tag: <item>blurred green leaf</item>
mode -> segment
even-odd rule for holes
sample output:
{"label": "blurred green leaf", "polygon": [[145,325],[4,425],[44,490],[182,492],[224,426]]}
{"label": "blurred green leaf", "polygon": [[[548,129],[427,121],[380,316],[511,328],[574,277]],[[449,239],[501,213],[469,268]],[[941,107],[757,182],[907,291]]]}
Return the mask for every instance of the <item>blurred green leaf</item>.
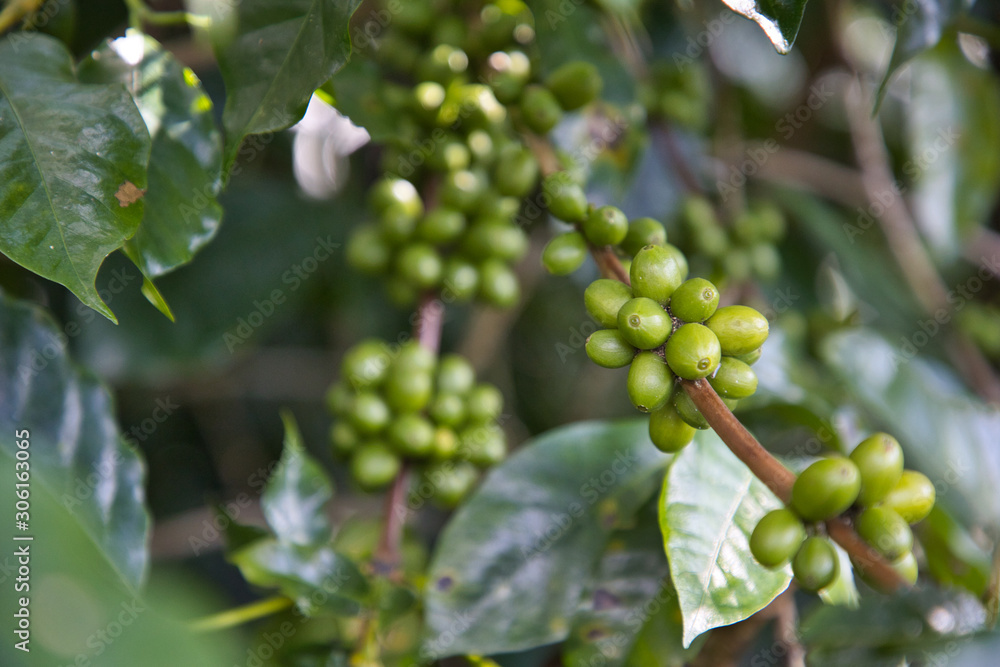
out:
{"label": "blurred green leaf", "polygon": [[926,558],[928,571],[941,584],[961,587],[979,597],[986,594],[991,574],[992,564],[990,553],[977,544],[967,530],[958,521],[938,505],[918,527],[918,536]]}
{"label": "blurred green leaf", "polygon": [[79,66],[81,80],[94,83],[122,83],[131,92],[144,119],[152,140],[145,214],[137,232],[125,245],[125,251],[148,278],[155,278],[188,262],[214,235],[222,216],[222,210],[216,198],[221,187],[221,136],[212,117],[212,104],[194,73],[179,62],[154,39],[131,29],[126,36],[104,44]]}
{"label": "blurred green leaf", "polygon": [[806,0],[724,0],[725,4],[734,11],[757,23],[764,31],[778,53],[786,54],[790,51],[798,33],[806,5]]}
{"label": "blurred green leaf", "polygon": [[245,579],[252,584],[266,588],[277,588],[283,594],[293,599],[303,613],[310,615],[325,607],[346,615],[357,614],[367,600],[369,591],[368,582],[353,561],[325,545],[318,548],[304,547],[270,538],[253,542],[229,554],[229,559],[238,566]]}
{"label": "blurred green leaf", "polygon": [[[144,580],[148,564],[147,540],[150,525],[144,502],[144,466],[138,454],[122,440],[113,413],[113,405],[107,390],[90,376],[74,366],[65,353],[64,339],[44,312],[0,295],[0,428],[9,435],[0,440],[0,458],[13,462],[19,451],[29,451],[32,494],[43,490],[61,503],[57,510],[67,515],[60,521],[77,524],[93,543],[93,550],[120,579],[123,588],[138,590]],[[36,549],[64,550],[58,532],[33,517],[30,535],[37,535]],[[12,525],[14,493],[3,494],[10,501]],[[25,450],[15,444],[26,439],[31,445]],[[6,479],[13,485],[13,473]],[[29,435],[14,435],[26,431]]]}
{"label": "blurred green leaf", "polygon": [[1000,178],[1000,85],[992,73],[970,63],[955,44],[949,42],[921,56],[911,65],[912,95],[907,112],[910,160],[903,166],[904,177],[913,179],[912,192],[913,213],[926,240],[940,260],[951,261],[961,256],[963,248],[988,220],[996,200]]}
{"label": "blurred green leaf", "polygon": [[442,656],[469,653],[485,654],[516,651],[564,639],[568,634],[585,584],[607,543],[611,531],[627,523],[655,491],[655,476],[669,458],[658,452],[648,440],[646,419],[621,422],[585,422],[557,429],[534,440],[488,474],[481,487],[459,509],[441,535],[429,571],[426,594],[427,656]]}
{"label": "blurred green leaf", "polygon": [[996,526],[1000,520],[1000,498],[996,491],[1000,486],[1000,448],[996,447],[1000,424],[1000,411],[987,406],[964,391],[954,375],[942,366],[920,358],[914,345],[906,340],[909,348],[897,349],[871,330],[857,329],[830,336],[822,346],[823,356],[831,371],[840,378],[856,402],[886,430],[896,436],[904,448],[908,467],[923,470],[935,484],[939,502],[969,521]]}
{"label": "blurred green leaf", "polygon": [[300,432],[291,413],[286,411],[282,414],[285,430],[284,450],[278,466],[270,478],[261,500],[263,514],[279,541],[301,546],[315,546],[330,539],[331,531],[323,508],[333,495],[333,488],[329,479],[321,467],[305,450]]}
{"label": "blurred green leaf", "polygon": [[[677,596],[669,582],[669,574],[654,504],[650,504],[641,512],[636,527],[613,534],[593,576],[589,578],[564,649],[563,660],[568,667],[582,667],[597,664],[614,667],[625,664],[638,635],[653,615],[662,608],[677,610]],[[681,657],[680,628],[678,624],[673,654]]]}
{"label": "blurred green leaf", "polygon": [[134,235],[143,217],[144,205],[141,193],[147,186],[146,166],[150,155],[150,139],[142,118],[130,94],[122,85],[84,85],[77,80],[70,54],[61,42],[43,34],[17,34],[0,40],[0,136],[5,137],[0,151],[0,251],[20,265],[71,290],[81,301],[114,322],[116,317],[103,301],[94,284],[103,259]]}
{"label": "blurred green leaf", "polygon": [[700,431],[694,442],[679,453],[671,465],[665,479],[660,504],[660,523],[673,582],[677,590],[684,621],[683,646],[688,647],[695,638],[713,628],[741,621],[763,608],[786,589],[791,579],[789,567],[773,571],[758,564],[749,551],[749,537],[758,520],[770,510],[781,507],[782,503],[729,450],[713,431]]}
{"label": "blurred green leaf", "polygon": [[214,46],[226,87],[227,97],[223,115],[223,124],[227,132],[224,165],[225,171],[229,172],[238,155],[242,141],[247,135],[278,131],[289,127],[300,119],[314,90],[321,86],[348,60],[351,49],[347,23],[361,0],[290,0],[280,3],[263,0],[243,0],[235,5],[231,28],[213,34]]}

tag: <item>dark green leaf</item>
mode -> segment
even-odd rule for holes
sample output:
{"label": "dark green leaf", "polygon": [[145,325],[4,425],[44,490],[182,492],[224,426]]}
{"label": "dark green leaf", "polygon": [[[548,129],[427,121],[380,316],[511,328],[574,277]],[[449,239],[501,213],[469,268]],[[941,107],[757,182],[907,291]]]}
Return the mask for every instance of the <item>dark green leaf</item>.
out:
{"label": "dark green leaf", "polygon": [[689,646],[696,637],[710,629],[743,620],[767,605],[789,585],[791,568],[771,571],[756,563],[749,549],[749,537],[758,520],[768,511],[783,505],[729,450],[713,431],[700,431],[694,442],[677,455],[666,476],[660,506],[660,523],[673,581],[678,593],[684,621],[684,647]]}
{"label": "dark green leaf", "polygon": [[[613,535],[593,577],[589,579],[566,644],[563,661],[569,667],[599,664],[609,667],[624,665],[640,632],[662,608],[679,614],[676,594],[669,582],[669,574],[656,515],[655,502],[642,511],[637,526]],[[672,654],[682,659],[680,623],[675,625]],[[658,665],[668,665],[667,653],[662,653]]]}
{"label": "dark green leaf", "polygon": [[[830,337],[823,345],[823,355],[833,373],[841,378],[859,405],[870,413],[881,427],[898,438],[906,453],[906,467],[923,470],[937,486],[939,501],[969,521],[996,525],[1000,520],[1000,453],[996,445],[1000,426],[1000,411],[988,407],[962,390],[956,378],[941,366],[919,358],[914,344],[906,339],[903,349],[896,349],[880,336],[867,329],[858,329]],[[914,340],[928,340],[920,329]]]}
{"label": "dark green leaf", "polygon": [[[0,457],[13,460],[19,451],[14,434],[25,429],[28,433],[31,481],[35,490],[43,488],[62,503],[61,509],[91,538],[100,554],[128,587],[138,589],[144,578],[148,562],[146,543],[150,524],[144,503],[144,468],[138,454],[122,440],[114,419],[111,398],[99,383],[73,366],[66,355],[62,335],[41,311],[0,296],[0,429],[9,436],[0,439]],[[36,522],[30,534],[38,534],[38,549],[61,550],[58,533]]]}
{"label": "dark green leaf", "polygon": [[431,657],[469,653],[486,654],[521,650],[566,638],[585,584],[613,529],[630,521],[639,507],[655,493],[656,474],[669,459],[654,448],[648,440],[646,419],[623,422],[588,422],[557,429],[530,443],[489,474],[479,490],[460,508],[442,534],[431,563],[425,602],[428,638],[424,649]]}
{"label": "dark green leaf", "polygon": [[294,0],[278,3],[267,0],[244,0],[234,6],[232,32],[224,36],[215,35],[215,49],[226,86],[227,96],[222,122],[226,130],[225,172],[231,169],[243,139],[247,135],[278,131],[289,127],[300,119],[313,92],[330,78],[348,59],[351,49],[347,22],[361,0]]}
{"label": "dark green leaf", "polygon": [[310,615],[325,607],[344,614],[357,614],[368,595],[368,583],[353,561],[337,553],[329,545],[318,548],[302,547],[272,539],[264,539],[252,543],[230,554],[229,559],[239,567],[246,580],[252,584],[268,588],[276,588],[295,601],[301,611]]}
{"label": "dark green leaf", "polygon": [[80,65],[80,80],[95,83],[122,83],[130,90],[146,123],[152,142],[145,215],[135,236],[125,244],[125,251],[147,277],[154,278],[190,261],[196,252],[213,237],[221,219],[222,210],[216,198],[221,186],[221,136],[212,117],[212,105],[193,72],[180,63],[154,39],[136,31],[129,31],[126,36],[105,44]]}
{"label": "dark green leaf", "polygon": [[35,34],[0,40],[0,136],[4,137],[0,154],[0,250],[17,263],[72,290],[85,304],[114,320],[114,315],[98,294],[94,284],[102,260],[133,235],[142,220],[144,208],[142,192],[147,186],[146,168],[151,144],[146,126],[129,92],[121,85],[90,85],[77,82],[70,54],[60,42],[46,35]]}
{"label": "dark green leaf", "polygon": [[394,85],[380,77],[378,65],[367,57],[358,57],[353,59],[340,70],[331,81],[335,108],[358,125],[367,129],[373,141],[388,141],[396,137],[399,130],[398,123],[398,114],[389,106],[385,104],[382,92],[383,86]]}
{"label": "dark green leaf", "polygon": [[970,63],[955,44],[947,43],[918,58],[911,66],[912,98],[907,112],[910,160],[903,166],[904,178],[913,179],[911,186],[914,217],[935,254],[945,262],[955,260],[988,220],[1000,188],[1000,139],[1000,85],[993,74]]}
{"label": "dark green leaf", "polygon": [[756,22],[764,31],[776,50],[782,54],[787,54],[791,49],[797,35],[802,19],[807,0],[724,0],[725,4],[738,13]]}
{"label": "dark green leaf", "polygon": [[302,546],[315,546],[330,539],[330,527],[324,512],[324,505],[333,497],[333,488],[329,479],[319,464],[309,456],[304,447],[299,430],[291,414],[287,411],[282,414],[285,430],[284,450],[279,465],[270,478],[261,500],[263,514],[279,541]]}

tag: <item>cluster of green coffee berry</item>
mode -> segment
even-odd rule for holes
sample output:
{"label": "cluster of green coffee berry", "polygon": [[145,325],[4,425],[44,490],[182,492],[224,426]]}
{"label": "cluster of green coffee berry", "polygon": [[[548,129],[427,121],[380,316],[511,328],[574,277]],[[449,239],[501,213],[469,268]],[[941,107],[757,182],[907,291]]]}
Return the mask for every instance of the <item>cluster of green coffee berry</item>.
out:
{"label": "cluster of green coffee berry", "polygon": [[557,124],[565,110],[577,109],[596,98],[602,82],[591,64],[567,63],[539,83],[528,53],[534,36],[532,12],[520,1],[475,3],[448,1],[407,0],[379,39],[376,55],[383,79],[394,82],[381,85],[381,104],[390,111],[398,130],[383,150],[382,167],[390,175],[373,187],[369,205],[376,220],[357,229],[347,246],[348,261],[361,272],[385,276],[389,295],[398,305],[412,305],[421,293],[441,289],[455,302],[476,298],[499,307],[513,306],[519,298],[519,283],[511,267],[527,250],[527,234],[517,222],[524,199],[536,189],[540,170],[536,158],[520,139],[523,128],[544,135]]}
{"label": "cluster of green coffee berry", "polygon": [[705,378],[731,407],[739,400],[754,394],[758,381],[750,365],[758,359],[769,330],[766,318],[752,308],[738,305],[719,308],[719,292],[711,282],[700,278],[687,278],[686,264],[676,250],[663,245],[647,245],[637,252],[629,267],[630,285],[607,278],[596,279],[585,291],[584,298],[588,313],[604,328],[593,333],[586,342],[587,355],[597,364],[609,368],[629,367],[627,390],[633,405],[641,411],[651,413],[649,431],[653,443],[664,452],[678,451],[692,440],[695,429],[709,427],[685,391],[677,389],[675,378],[694,380]]}
{"label": "cluster of green coffee berry", "polygon": [[709,87],[709,74],[705,66],[701,61],[688,59],[680,63],[656,62],[650,66],[648,75],[639,87],[638,96],[650,116],[664,118],[673,124],[698,132],[706,128],[712,116],[710,107],[711,99]]}
{"label": "cluster of green coffee berry", "polygon": [[[914,540],[910,525],[924,519],[935,504],[935,487],[926,476],[916,471],[904,470],[902,449],[896,439],[886,433],[877,433],[862,441],[848,457],[839,456],[822,459],[813,463],[798,476],[793,486],[791,501],[788,507],[770,512],[759,521],[750,538],[750,549],[757,561],[768,568],[779,568],[791,561],[793,573],[800,587],[808,591],[820,591],[835,582],[840,572],[838,556],[829,539],[821,535],[823,522],[849,511],[856,531],[906,582],[915,583],[917,576],[917,564],[912,551]],[[865,578],[866,563],[855,563],[859,573]]]}
{"label": "cluster of green coffee berry", "polygon": [[350,473],[360,487],[370,491],[382,488],[396,477],[404,460],[413,465],[432,483],[433,498],[443,506],[454,506],[471,490],[481,469],[503,461],[507,448],[505,436],[497,421],[503,407],[503,396],[495,386],[477,382],[473,368],[463,357],[452,354],[439,357],[412,340],[394,349],[385,342],[373,339],[360,342],[348,351],[343,359],[340,378],[327,392],[327,406],[336,419],[330,434],[335,454],[350,459]]}
{"label": "cluster of green coffee berry", "polygon": [[683,245],[693,253],[692,263],[701,271],[711,276],[724,276],[732,282],[742,282],[754,277],[765,281],[774,279],[780,274],[781,260],[776,244],[784,237],[786,224],[781,210],[771,203],[764,201],[753,201],[735,217],[731,225],[723,225],[712,202],[700,196],[690,196],[684,201],[679,214],[679,227],[682,232]]}

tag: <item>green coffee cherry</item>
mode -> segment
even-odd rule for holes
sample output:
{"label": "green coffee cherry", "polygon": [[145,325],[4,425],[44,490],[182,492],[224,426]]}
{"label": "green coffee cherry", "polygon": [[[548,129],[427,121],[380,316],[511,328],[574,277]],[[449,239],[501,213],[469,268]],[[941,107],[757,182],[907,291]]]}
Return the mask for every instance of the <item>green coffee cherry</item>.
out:
{"label": "green coffee cherry", "polygon": [[589,358],[600,366],[607,368],[619,368],[627,365],[632,361],[637,349],[630,345],[616,329],[603,329],[595,332],[588,337],[585,348]]}
{"label": "green coffee cherry", "polygon": [[671,296],[669,304],[673,316],[685,322],[694,323],[704,322],[716,312],[720,296],[717,288],[710,281],[700,278],[693,278],[683,282],[674,292]]}
{"label": "green coffee cherry", "polygon": [[884,507],[869,507],[858,516],[855,522],[855,527],[859,535],[880,554],[890,561],[895,560],[911,550],[913,546],[913,534],[908,524],[899,514],[892,510]]}
{"label": "green coffee cherry", "polygon": [[480,278],[479,293],[480,297],[487,303],[500,308],[508,308],[516,305],[520,296],[520,287],[516,275],[506,263],[497,259],[488,259],[479,266],[479,274]]}
{"label": "green coffee cherry", "polygon": [[450,257],[445,264],[442,282],[444,295],[452,297],[458,302],[467,301],[473,298],[478,291],[480,278],[478,269],[471,263],[459,257]]}
{"label": "green coffee cherry", "polygon": [[432,456],[437,459],[448,459],[454,457],[458,450],[459,444],[458,437],[452,429],[444,426],[440,426],[435,429],[434,437],[432,443]]}
{"label": "green coffee cherry", "polygon": [[667,243],[662,245],[674,260],[677,264],[679,268],[681,281],[687,279],[689,272],[689,266],[686,257],[682,251],[672,244]]}
{"label": "green coffee cherry", "polygon": [[760,347],[767,339],[769,330],[768,323],[765,317],[752,308],[740,305],[721,307],[704,324],[717,335],[722,349],[722,353],[727,356],[735,356],[749,353]]}
{"label": "green coffee cherry", "polygon": [[675,453],[689,444],[693,439],[696,430],[682,420],[673,405],[668,402],[651,413],[648,427],[651,440],[658,449],[666,453]]}
{"label": "green coffee cherry", "polygon": [[446,44],[438,44],[417,63],[417,76],[423,80],[431,80],[446,84],[465,71],[468,67],[469,60],[467,55],[462,49]]}
{"label": "green coffee cherry", "polygon": [[613,206],[603,206],[592,211],[583,223],[583,231],[586,239],[595,246],[617,245],[624,239],[628,231],[628,220],[624,213],[619,209]]}
{"label": "green coffee cherry", "polygon": [[543,193],[548,197],[548,208],[553,216],[570,223],[582,223],[588,215],[588,204],[586,196],[582,188],[574,182],[567,172],[557,172],[546,177],[542,184]]}
{"label": "green coffee cherry", "polygon": [[515,262],[521,259],[527,250],[528,246],[528,238],[521,228],[504,220],[491,218],[474,224],[465,236],[462,245],[462,250],[470,257],[480,259],[495,257],[510,262]]}
{"label": "green coffee cherry", "polygon": [[361,388],[378,386],[385,379],[388,374],[391,358],[387,348],[382,341],[374,339],[367,339],[355,345],[346,353],[342,362],[341,373],[342,380],[357,388]]}
{"label": "green coffee cherry", "polygon": [[441,393],[450,393],[460,395],[464,395],[472,389],[475,383],[475,372],[471,364],[463,356],[456,354],[449,354],[441,357],[437,370],[437,390]]}
{"label": "green coffee cherry", "polygon": [[371,188],[369,196],[369,203],[375,214],[380,216],[394,206],[400,207],[401,214],[412,220],[419,218],[424,212],[424,205],[414,185],[405,179],[397,178],[387,178],[378,182]]}
{"label": "green coffee cherry", "polygon": [[399,457],[380,442],[365,442],[358,446],[350,461],[350,471],[353,478],[362,489],[369,490],[376,490],[391,482],[399,472],[401,465]]}
{"label": "green coffee cherry", "polygon": [[563,110],[572,111],[580,108],[589,103],[598,97],[603,86],[603,82],[596,68],[592,64],[581,61],[574,61],[563,65],[551,73],[546,80],[546,85]]}
{"label": "green coffee cherry", "polygon": [[486,383],[478,385],[471,390],[467,397],[467,408],[468,418],[473,421],[482,422],[496,419],[501,415],[503,407],[503,396],[497,387]]}
{"label": "green coffee cherry", "polygon": [[673,391],[674,378],[663,359],[654,352],[643,352],[637,354],[630,365],[627,382],[627,389],[629,397],[635,407],[643,412],[650,412],[656,410],[665,404]]}
{"label": "green coffee cherry", "polygon": [[362,392],[355,397],[351,408],[350,419],[352,425],[360,435],[374,435],[381,431],[389,422],[391,415],[388,407],[381,397],[372,392]]}
{"label": "green coffee cherry", "polygon": [[614,328],[618,326],[618,313],[626,302],[633,298],[632,292],[628,285],[616,280],[602,278],[594,281],[586,288],[584,295],[585,306],[588,313],[602,326],[606,328]]}
{"label": "green coffee cherry", "polygon": [[392,204],[381,214],[378,223],[379,232],[381,237],[390,244],[399,245],[407,242],[414,233],[419,218],[408,214],[402,205]]}
{"label": "green coffee cherry", "polygon": [[691,380],[702,378],[712,374],[720,364],[721,350],[718,340],[713,332],[701,324],[691,323],[682,326],[669,337],[664,350],[667,362],[674,373],[679,377]]}
{"label": "green coffee cherry", "polygon": [[506,438],[501,428],[493,422],[489,422],[481,424],[474,425],[462,431],[459,435],[459,450],[463,457],[478,467],[483,468],[495,465],[503,461],[507,453]]}
{"label": "green coffee cherry", "polygon": [[681,269],[672,252],[663,246],[646,246],[635,255],[629,270],[632,289],[635,295],[641,297],[647,297],[661,304],[666,305],[674,291],[679,287],[683,280]]}
{"label": "green coffee cherry", "polygon": [[437,367],[437,358],[435,353],[415,340],[410,340],[401,345],[392,368],[393,372],[423,372],[432,373]]}
{"label": "green coffee cherry", "polygon": [[392,448],[400,455],[404,457],[417,458],[429,456],[432,452],[433,447],[434,427],[429,421],[420,415],[412,414],[405,414],[394,419],[387,431],[387,439]]}
{"label": "green coffee cherry", "polygon": [[328,410],[335,416],[342,418],[347,417],[353,404],[355,393],[353,389],[344,382],[338,382],[330,386],[325,396],[325,402]]}
{"label": "green coffee cherry", "polygon": [[625,238],[620,244],[623,250],[630,255],[635,255],[644,247],[648,245],[665,245],[667,240],[667,234],[663,224],[652,218],[644,217],[630,221]]}
{"label": "green coffee cherry", "polygon": [[503,195],[521,198],[525,197],[532,192],[537,184],[539,176],[539,165],[531,151],[525,148],[518,149],[504,152],[497,163],[494,173],[494,181],[498,191]]}
{"label": "green coffee cherry", "polygon": [[465,420],[466,414],[465,401],[460,395],[449,393],[438,393],[432,400],[427,409],[429,416],[433,419],[436,424],[452,427],[460,426]]}
{"label": "green coffee cherry", "polygon": [[703,430],[710,428],[709,424],[705,418],[686,391],[676,391],[673,397],[673,403],[678,414],[684,422],[696,429]]}
{"label": "green coffee cherry", "polygon": [[417,289],[426,289],[436,286],[440,281],[443,271],[443,265],[440,257],[432,246],[420,243],[412,243],[403,248],[396,260],[396,270],[399,276],[413,285]]}
{"label": "green coffee cherry", "polygon": [[572,231],[560,234],[552,238],[543,249],[542,258],[543,265],[550,274],[557,275],[567,275],[579,268],[586,259],[588,250],[585,239],[580,232]]}
{"label": "green coffee cherry", "polygon": [[772,569],[784,566],[797,554],[806,536],[804,525],[795,513],[785,507],[771,511],[761,518],[751,535],[749,545],[754,558],[762,565]]}
{"label": "green coffee cherry", "polygon": [[360,437],[356,431],[345,421],[340,420],[332,425],[330,431],[330,438],[334,453],[339,456],[348,454],[356,448],[360,441]]}
{"label": "green coffee cherry", "polygon": [[475,485],[478,478],[478,472],[472,464],[465,462],[442,461],[425,467],[424,478],[431,484],[433,500],[442,507],[450,509],[455,507],[465,498]]}
{"label": "green coffee cherry", "polygon": [[912,552],[907,552],[891,563],[890,565],[905,581],[911,585],[915,584],[918,578],[919,571],[917,562]]}
{"label": "green coffee cherry", "polygon": [[385,399],[392,410],[397,413],[418,412],[426,407],[430,401],[432,394],[432,375],[428,372],[408,371],[398,371],[394,368],[385,382],[384,387]]}
{"label": "green coffee cherry", "polygon": [[751,366],[757,362],[762,356],[762,347],[742,355],[735,355],[733,358],[737,359],[745,363],[749,366]]}
{"label": "green coffee cherry", "polygon": [[912,470],[904,470],[897,484],[882,501],[881,506],[895,511],[909,524],[917,523],[925,518],[929,514],[935,503],[936,493],[933,483],[923,474]]}
{"label": "green coffee cherry", "polygon": [[623,338],[631,345],[640,349],[647,350],[656,348],[663,344],[671,335],[673,323],[666,311],[654,300],[639,296],[628,301],[620,309],[617,318],[618,328]]}
{"label": "green coffee cherry", "polygon": [[817,592],[833,583],[839,574],[839,560],[834,548],[826,539],[818,537],[809,537],[802,544],[792,561],[793,573],[799,585],[804,591]]}
{"label": "green coffee cherry", "polygon": [[514,104],[520,96],[526,82],[530,79],[531,71],[530,61],[524,53],[517,51],[506,53],[498,52],[491,55],[488,61],[491,70],[487,75],[487,82],[500,102],[504,104]]}
{"label": "green coffee cherry", "polygon": [[861,484],[861,475],[856,465],[850,459],[843,457],[832,457],[814,462],[796,478],[792,488],[791,507],[806,521],[823,521],[839,515],[849,508],[857,499]]}
{"label": "green coffee cherry", "polygon": [[415,234],[418,238],[433,244],[444,244],[449,243],[459,238],[466,229],[466,220],[461,212],[445,207],[438,207],[427,213],[417,224]]}
{"label": "green coffee cherry", "polygon": [[757,376],[751,368],[743,362],[731,357],[722,357],[720,364],[716,373],[708,380],[710,384],[721,397],[740,399],[751,396],[756,390],[758,382]]}
{"label": "green coffee cherry", "polygon": [[471,170],[461,170],[447,173],[442,182],[440,190],[440,199],[444,205],[465,213],[474,212],[478,206],[486,191],[486,180],[478,173]]}
{"label": "green coffee cherry", "polygon": [[850,457],[858,467],[861,473],[862,483],[858,503],[863,506],[870,506],[882,500],[898,484],[903,472],[903,453],[898,441],[890,435],[883,433],[876,433],[863,440],[851,453]]}
{"label": "green coffee cherry", "polygon": [[391,258],[391,248],[384,240],[378,227],[374,225],[363,225],[352,234],[348,242],[346,250],[346,256],[348,264],[360,272],[370,275],[377,275],[383,272],[388,268]]}
{"label": "green coffee cherry", "polygon": [[413,90],[413,106],[417,116],[422,120],[428,123],[434,122],[440,109],[446,98],[446,90],[441,84],[433,81],[425,81],[416,85]]}
{"label": "green coffee cherry", "polygon": [[520,102],[522,117],[526,125],[534,132],[541,135],[547,134],[558,124],[562,117],[562,110],[558,101],[549,90],[541,86],[535,85],[527,85],[524,90]]}

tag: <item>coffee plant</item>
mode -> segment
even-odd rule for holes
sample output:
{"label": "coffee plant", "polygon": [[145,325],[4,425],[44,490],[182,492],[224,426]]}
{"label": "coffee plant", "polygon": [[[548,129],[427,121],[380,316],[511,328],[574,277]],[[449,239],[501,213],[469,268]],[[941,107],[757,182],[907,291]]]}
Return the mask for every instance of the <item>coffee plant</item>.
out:
{"label": "coffee plant", "polygon": [[0,459],[6,543],[0,558],[2,665],[385,667],[433,665],[619,667],[814,665],[995,665],[1000,642],[1000,260],[1000,6],[995,2],[694,3],[630,0],[7,0],[0,10]]}

